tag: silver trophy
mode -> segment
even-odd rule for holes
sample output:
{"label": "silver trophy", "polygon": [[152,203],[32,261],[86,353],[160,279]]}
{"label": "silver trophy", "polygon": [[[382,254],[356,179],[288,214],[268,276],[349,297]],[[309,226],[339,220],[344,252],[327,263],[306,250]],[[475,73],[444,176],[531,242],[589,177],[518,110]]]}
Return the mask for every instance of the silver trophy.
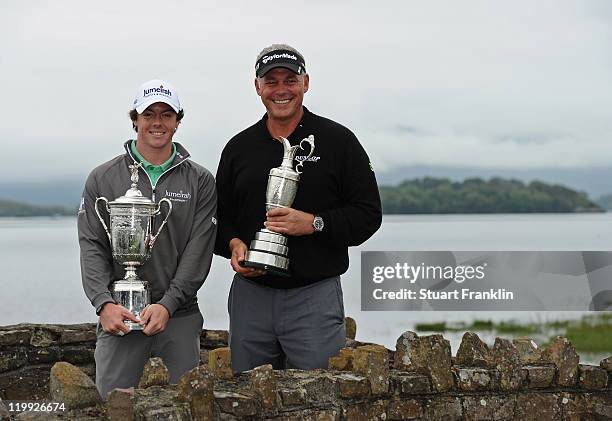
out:
{"label": "silver trophy", "polygon": [[[296,195],[303,163],[311,157],[315,147],[314,142],[314,136],[310,135],[295,146],[291,146],[286,138],[280,137],[284,147],[283,161],[280,167],[272,168],[269,174],[266,195],[266,210],[281,207],[291,207]],[[263,269],[272,274],[289,276],[289,265],[287,237],[264,228],[257,232],[252,240],[244,261],[240,262],[242,266]],[[305,150],[302,143],[308,143],[310,148],[309,154],[297,164],[294,171],[293,167],[293,160],[298,149]]]}
{"label": "silver trophy", "polygon": [[[105,197],[96,198],[95,210],[108,236],[112,251],[113,259],[118,263],[125,266],[126,273],[123,279],[113,282],[110,289],[113,299],[119,304],[126,308],[137,317],[140,317],[142,310],[151,303],[151,296],[148,282],[140,279],[136,272],[137,267],[142,265],[150,256],[154,243],[165,225],[172,210],[172,204],[169,199],[163,198],[156,204],[142,194],[137,188],[138,180],[138,169],[142,164],[136,164],[128,166],[131,170],[131,188],[122,196],[109,203]],[[168,208],[166,216],[156,234],[152,236],[152,225],[154,216],[160,213],[161,203],[166,203]],[[105,201],[106,209],[110,217],[110,232],[97,207],[100,201]],[[126,319],[125,324],[135,330],[141,330],[142,326]]]}

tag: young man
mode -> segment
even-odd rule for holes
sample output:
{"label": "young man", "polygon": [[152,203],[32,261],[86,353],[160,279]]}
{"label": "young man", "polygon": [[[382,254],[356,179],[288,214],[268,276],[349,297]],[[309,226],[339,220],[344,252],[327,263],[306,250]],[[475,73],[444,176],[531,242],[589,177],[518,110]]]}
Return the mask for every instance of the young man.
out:
{"label": "young man", "polygon": [[[189,154],[181,144],[172,141],[184,114],[176,91],[172,85],[160,80],[152,80],[139,87],[130,115],[137,138],[124,143],[125,153],[95,168],[86,181],[78,222],[82,279],[84,290],[99,316],[95,354],[96,368],[96,384],[103,398],[114,388],[125,388],[137,385],[145,363],[152,356],[161,356],[169,370],[171,382],[176,382],[184,372],[199,364],[199,340],[203,322],[195,295],[209,273],[216,233],[216,196],[214,178],[209,171],[189,159]],[[165,196],[172,201],[172,211],[166,225],[156,240],[150,259],[137,270],[140,278],[150,283],[152,302],[138,319],[125,308],[114,301],[109,290],[112,281],[124,278],[125,269],[114,262],[108,238],[94,210],[95,199],[103,196],[111,201],[125,194],[131,185],[130,166],[140,162],[138,188],[142,194],[156,202]],[[144,329],[130,331],[124,320],[140,323]],[[153,232],[157,231],[163,219],[157,216],[154,220]]]}
{"label": "young man", "polygon": [[[257,58],[255,88],[267,111],[261,120],[232,138],[223,151],[217,173],[219,232],[214,252],[230,259],[235,272],[228,304],[230,319],[230,342],[233,370],[238,373],[269,362],[277,369],[286,367],[303,369],[326,368],[329,356],[336,355],[345,342],[344,314],[340,275],[348,269],[348,247],[361,244],[377,230],[381,223],[381,205],[376,180],[366,153],[353,133],[339,124],[310,112],[302,105],[304,94],[309,90],[309,78],[302,55],[292,47],[282,44],[275,44],[263,50]],[[293,207],[273,209],[266,214],[265,195],[269,170],[280,165],[283,157],[283,145],[278,139],[285,136],[293,146],[312,134],[315,141],[314,155],[303,166]],[[289,239],[290,277],[273,276],[260,270],[241,267],[251,241],[264,222],[267,229],[286,235]]]}

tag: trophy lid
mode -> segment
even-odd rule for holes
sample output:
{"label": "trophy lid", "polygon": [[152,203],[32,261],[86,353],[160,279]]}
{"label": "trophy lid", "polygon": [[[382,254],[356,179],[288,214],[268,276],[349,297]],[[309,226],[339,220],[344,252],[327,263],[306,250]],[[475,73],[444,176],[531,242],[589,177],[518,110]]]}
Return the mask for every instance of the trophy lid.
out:
{"label": "trophy lid", "polygon": [[131,171],[131,179],[132,183],[130,188],[126,191],[125,195],[117,198],[113,201],[109,203],[109,206],[126,206],[137,205],[147,207],[156,207],[155,203],[150,199],[144,196],[137,186],[138,180],[138,168],[143,164],[139,163],[134,163],[134,165],[130,165],[129,167]]}

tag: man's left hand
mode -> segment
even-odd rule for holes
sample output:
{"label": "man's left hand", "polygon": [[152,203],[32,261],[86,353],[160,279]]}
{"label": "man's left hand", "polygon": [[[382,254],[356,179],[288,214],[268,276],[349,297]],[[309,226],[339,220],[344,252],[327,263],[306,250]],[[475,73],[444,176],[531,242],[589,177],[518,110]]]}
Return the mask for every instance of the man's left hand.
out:
{"label": "man's left hand", "polygon": [[311,235],[314,231],[313,224],[314,216],[313,214],[307,213],[291,208],[275,208],[267,211],[267,219],[264,225],[271,231],[287,235],[294,236]]}
{"label": "man's left hand", "polygon": [[143,333],[148,336],[152,336],[165,330],[170,316],[168,311],[162,304],[153,304],[146,306],[140,316],[142,325],[144,326]]}

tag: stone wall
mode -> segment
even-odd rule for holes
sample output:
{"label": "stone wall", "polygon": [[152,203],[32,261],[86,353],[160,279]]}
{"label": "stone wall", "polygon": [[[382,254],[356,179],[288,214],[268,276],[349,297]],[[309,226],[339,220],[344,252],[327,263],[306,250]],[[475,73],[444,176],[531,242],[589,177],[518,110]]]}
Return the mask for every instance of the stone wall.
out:
{"label": "stone wall", "polygon": [[[450,344],[441,335],[419,336],[413,332],[405,332],[399,337],[394,352],[379,345],[362,343],[349,338],[338,356],[330,358],[328,370],[272,370],[269,365],[232,377],[226,331],[203,331],[202,336],[202,365],[186,374],[178,385],[167,385],[166,369],[160,359],[150,359],[138,389],[112,391],[106,403],[101,402],[89,377],[93,377],[94,324],[81,325],[19,325],[0,328],[0,397],[5,400],[62,400],[72,409],[68,412],[51,416],[63,419],[189,419],[362,420],[418,419],[423,420],[612,420],[612,357],[603,360],[599,366],[581,365],[573,346],[565,338],[558,338],[542,350],[529,339],[510,340],[498,338],[490,348],[473,333],[467,332],[455,357],[451,355]],[[29,419],[32,414],[23,413],[16,419]],[[4,409],[0,402],[0,420]]]}

